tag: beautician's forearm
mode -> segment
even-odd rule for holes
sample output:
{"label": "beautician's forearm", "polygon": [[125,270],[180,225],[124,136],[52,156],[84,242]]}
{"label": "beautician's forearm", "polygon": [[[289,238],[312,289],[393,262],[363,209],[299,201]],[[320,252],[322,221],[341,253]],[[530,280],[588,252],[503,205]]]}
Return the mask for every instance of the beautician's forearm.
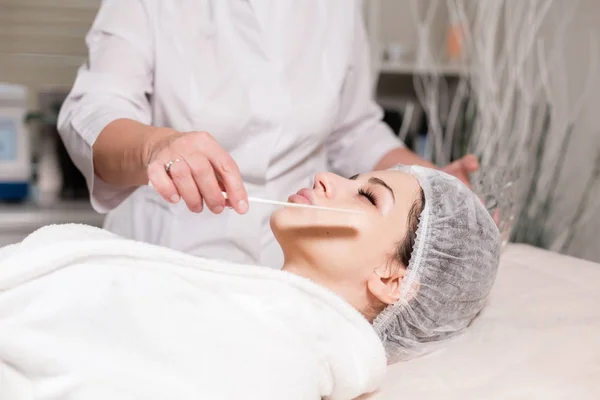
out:
{"label": "beautician's forearm", "polygon": [[93,154],[95,174],[104,181],[115,186],[128,187],[137,186],[146,184],[148,179],[146,169],[152,144],[164,137],[172,135],[177,132],[167,128],[158,128],[146,125],[133,120],[125,119],[118,119],[107,125],[102,131],[93,145]]}
{"label": "beautician's forearm", "polygon": [[423,159],[415,153],[407,148],[403,147],[401,148],[399,147],[388,152],[376,165],[375,170],[384,170],[392,167],[398,164],[411,165],[418,165],[431,168],[436,168],[435,165]]}

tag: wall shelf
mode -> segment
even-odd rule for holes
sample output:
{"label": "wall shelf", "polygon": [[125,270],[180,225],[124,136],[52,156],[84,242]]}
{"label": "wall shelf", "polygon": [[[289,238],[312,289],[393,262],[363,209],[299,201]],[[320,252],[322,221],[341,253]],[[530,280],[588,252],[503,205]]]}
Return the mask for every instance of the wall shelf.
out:
{"label": "wall shelf", "polygon": [[462,76],[468,73],[468,68],[462,65],[446,64],[423,66],[413,62],[396,62],[384,61],[379,64],[378,73],[395,74],[404,74],[408,75],[419,74],[436,74],[450,76]]}
{"label": "wall shelf", "polygon": [[[468,74],[468,66],[450,62],[442,62],[438,65],[424,65],[409,57],[405,60],[391,61],[387,60],[385,56],[385,49],[389,43],[386,43],[384,31],[386,31],[384,26],[386,9],[390,4],[387,2],[396,0],[369,0],[363,2],[365,14],[368,34],[371,50],[371,63],[375,82],[381,74],[416,75],[427,75],[436,74],[448,77],[460,77]],[[401,39],[401,41],[410,42],[411,37]]]}

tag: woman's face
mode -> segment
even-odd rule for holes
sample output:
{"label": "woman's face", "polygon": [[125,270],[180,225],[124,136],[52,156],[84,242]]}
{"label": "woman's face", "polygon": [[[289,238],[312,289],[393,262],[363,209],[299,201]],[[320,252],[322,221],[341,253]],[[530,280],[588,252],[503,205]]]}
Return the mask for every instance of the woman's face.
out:
{"label": "woman's face", "polygon": [[287,201],[359,211],[363,214],[357,214],[289,207],[278,210],[271,216],[271,226],[275,236],[282,248],[285,258],[284,269],[315,281],[341,295],[359,310],[375,298],[384,303],[395,302],[399,295],[398,288],[405,266],[399,264],[395,259],[396,250],[407,234],[409,213],[420,197],[420,187],[416,179],[409,174],[393,171],[379,171],[359,175],[348,179],[329,173],[317,174],[313,188],[302,189]]}

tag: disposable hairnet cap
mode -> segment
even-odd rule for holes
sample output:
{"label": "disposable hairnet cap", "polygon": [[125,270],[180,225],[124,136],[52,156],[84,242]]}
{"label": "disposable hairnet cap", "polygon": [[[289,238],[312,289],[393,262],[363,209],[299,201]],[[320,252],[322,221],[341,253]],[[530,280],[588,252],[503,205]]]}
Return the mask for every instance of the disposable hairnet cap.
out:
{"label": "disposable hairnet cap", "polygon": [[414,246],[406,273],[401,284],[401,299],[388,307],[374,320],[373,325],[385,348],[389,363],[405,360],[430,352],[442,341],[463,331],[484,307],[497,273],[501,246],[500,234],[494,221],[477,196],[459,180],[443,172],[416,166],[396,166],[393,170],[409,173],[417,179],[424,192],[425,205],[420,217]]}

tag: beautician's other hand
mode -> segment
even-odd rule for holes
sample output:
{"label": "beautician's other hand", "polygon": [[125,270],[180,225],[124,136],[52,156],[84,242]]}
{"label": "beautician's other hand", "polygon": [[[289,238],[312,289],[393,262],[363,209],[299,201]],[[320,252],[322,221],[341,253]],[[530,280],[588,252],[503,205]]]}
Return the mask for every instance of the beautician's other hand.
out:
{"label": "beautician's other hand", "polygon": [[468,186],[471,187],[469,175],[471,173],[473,173],[479,170],[480,166],[476,156],[472,155],[467,155],[440,169],[443,171],[458,178],[459,179]]}
{"label": "beautician's other hand", "polygon": [[[218,214],[222,212],[226,206],[231,206],[240,214],[246,213],[248,209],[248,202],[247,195],[238,166],[232,158],[217,142],[209,133],[203,132],[180,133],[172,130],[161,130],[157,137],[151,138],[147,154],[148,159],[147,168],[148,179],[157,192],[167,201],[175,203],[183,199],[189,209],[193,212],[202,212],[204,202],[212,212]],[[229,200],[225,200],[222,191],[227,192]]]}
{"label": "beautician's other hand", "polygon": [[[438,167],[423,159],[415,153],[405,147],[399,147],[388,152],[377,164],[374,169],[377,170],[384,170],[399,164],[410,165],[419,165],[429,168],[438,169]],[[444,167],[439,169],[456,177],[471,188],[469,174],[479,170],[479,163],[476,156],[472,155],[467,155],[462,158]]]}

